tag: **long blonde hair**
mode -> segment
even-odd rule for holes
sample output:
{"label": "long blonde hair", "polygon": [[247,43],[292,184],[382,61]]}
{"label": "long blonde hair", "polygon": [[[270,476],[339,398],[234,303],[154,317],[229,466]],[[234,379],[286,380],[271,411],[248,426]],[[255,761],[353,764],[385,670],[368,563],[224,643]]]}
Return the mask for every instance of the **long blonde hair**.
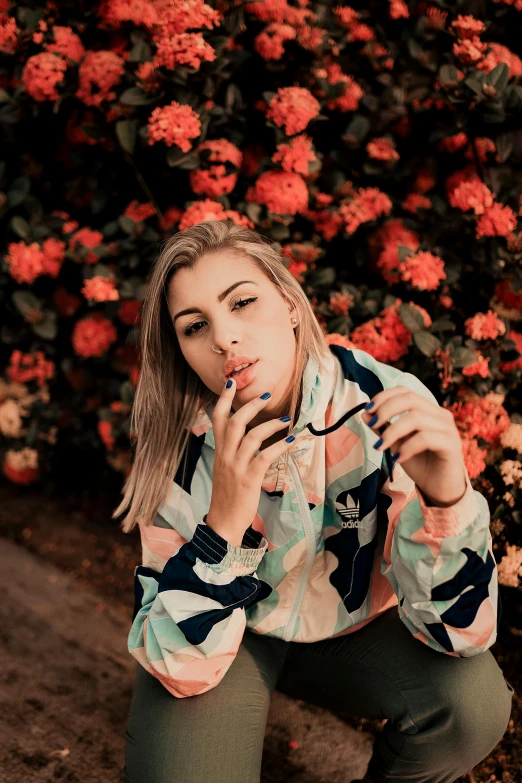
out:
{"label": "long blonde hair", "polygon": [[123,488],[123,499],[113,513],[113,518],[130,509],[121,524],[123,532],[130,532],[136,524],[150,525],[158,509],[166,498],[189,440],[192,427],[200,411],[218,400],[218,396],[206,386],[186,361],[181,351],[168,308],[167,293],[171,278],[179,268],[191,269],[204,254],[225,250],[233,256],[251,259],[294,307],[297,318],[295,382],[290,404],[289,431],[293,428],[297,405],[302,389],[302,377],[309,355],[313,356],[323,368],[329,349],[324,333],[302,288],[285,266],[280,245],[251,229],[237,225],[230,220],[208,220],[176,233],[164,243],[146,281],[146,294],[141,308],[140,375],[131,412],[130,431],[136,446],[133,464]]}

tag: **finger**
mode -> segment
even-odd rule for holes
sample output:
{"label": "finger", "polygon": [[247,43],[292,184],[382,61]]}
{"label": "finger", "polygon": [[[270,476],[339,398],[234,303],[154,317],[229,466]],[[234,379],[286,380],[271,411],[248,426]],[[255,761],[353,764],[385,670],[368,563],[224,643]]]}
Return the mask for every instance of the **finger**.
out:
{"label": "finger", "polygon": [[430,432],[422,431],[414,434],[410,437],[405,439],[400,448],[398,462],[403,463],[407,461],[417,454],[429,451],[437,453],[447,451],[447,439],[445,433],[441,432]]}
{"label": "finger", "polygon": [[438,418],[442,420],[445,416],[445,411],[441,407],[422,397],[411,390],[395,394],[391,397],[375,403],[369,411],[364,410],[362,413],[362,420],[369,426],[374,427],[378,427],[388,423],[391,418],[415,410],[420,410],[431,419]]}
{"label": "finger", "polygon": [[408,436],[415,431],[444,432],[447,436],[451,434],[446,419],[427,419],[424,411],[418,410],[412,410],[406,415],[402,417],[391,424],[381,425],[379,432],[382,443],[380,446],[376,446],[376,450],[382,451],[388,448],[396,450],[396,445],[398,440]]}
{"label": "finger", "polygon": [[262,481],[268,466],[278,458],[282,454],[289,449],[295,440],[295,436],[290,435],[291,441],[284,439],[275,443],[265,449],[256,457],[252,461],[250,465],[250,469],[257,480]]}
{"label": "finger", "polygon": [[[263,441],[281,430],[280,439],[278,443],[284,440],[284,435],[283,430],[287,428],[291,422],[287,421],[284,422],[280,418],[267,421],[251,429],[243,439],[237,451],[236,458],[237,462],[244,470],[248,469],[254,457],[257,450],[261,448]],[[266,452],[271,447],[267,447],[261,451]]]}
{"label": "finger", "polygon": [[212,422],[216,451],[222,448],[224,443],[232,402],[237,389],[236,383],[234,378],[230,378],[232,385],[227,389],[225,384],[215,406],[212,417]]}

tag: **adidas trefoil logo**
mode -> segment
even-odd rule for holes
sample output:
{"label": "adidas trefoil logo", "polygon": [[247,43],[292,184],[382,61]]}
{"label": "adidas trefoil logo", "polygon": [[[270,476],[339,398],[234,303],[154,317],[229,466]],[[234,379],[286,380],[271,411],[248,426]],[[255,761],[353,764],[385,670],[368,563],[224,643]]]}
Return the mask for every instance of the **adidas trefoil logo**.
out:
{"label": "adidas trefoil logo", "polygon": [[[335,506],[342,519],[342,528],[360,528],[360,511],[359,500],[356,501],[349,492],[341,493],[335,503]],[[346,502],[344,503],[339,501],[341,495],[346,495]]]}

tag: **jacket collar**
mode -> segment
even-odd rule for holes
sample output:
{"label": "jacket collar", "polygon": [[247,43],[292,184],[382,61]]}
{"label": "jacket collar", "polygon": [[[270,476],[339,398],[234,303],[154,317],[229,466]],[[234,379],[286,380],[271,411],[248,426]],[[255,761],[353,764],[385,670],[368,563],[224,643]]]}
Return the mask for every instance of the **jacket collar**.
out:
{"label": "jacket collar", "polygon": [[[324,428],[324,419],[327,408],[333,397],[336,384],[338,361],[331,350],[323,359],[328,370],[324,370],[313,356],[309,354],[303,373],[303,390],[301,407],[298,419],[291,432],[297,437],[306,427],[309,422],[319,429]],[[201,410],[191,430],[192,433],[198,436],[205,435],[205,443],[214,448],[215,444],[211,418],[216,404],[211,402],[205,409]],[[306,434],[311,435],[307,428]]]}

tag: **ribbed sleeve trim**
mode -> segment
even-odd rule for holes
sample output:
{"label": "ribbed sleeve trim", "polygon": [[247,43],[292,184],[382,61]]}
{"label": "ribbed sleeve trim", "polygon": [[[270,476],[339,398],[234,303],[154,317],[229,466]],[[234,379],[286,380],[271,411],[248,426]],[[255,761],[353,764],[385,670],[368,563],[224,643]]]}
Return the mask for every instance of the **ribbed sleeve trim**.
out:
{"label": "ribbed sleeve trim", "polygon": [[474,522],[480,512],[473,488],[468,475],[466,473],[466,491],[460,500],[448,507],[440,507],[428,505],[422,492],[417,486],[417,493],[426,529],[433,535],[442,538],[449,535],[458,535]]}
{"label": "ribbed sleeve trim", "polygon": [[247,546],[239,547],[232,544],[222,537],[212,528],[204,522],[206,515],[197,526],[191,541],[192,546],[196,548],[196,553],[203,553],[205,562],[214,570],[220,573],[229,570],[237,575],[249,574],[254,572],[268,548],[268,542],[259,532],[252,529],[247,530],[242,542],[247,541]]}

